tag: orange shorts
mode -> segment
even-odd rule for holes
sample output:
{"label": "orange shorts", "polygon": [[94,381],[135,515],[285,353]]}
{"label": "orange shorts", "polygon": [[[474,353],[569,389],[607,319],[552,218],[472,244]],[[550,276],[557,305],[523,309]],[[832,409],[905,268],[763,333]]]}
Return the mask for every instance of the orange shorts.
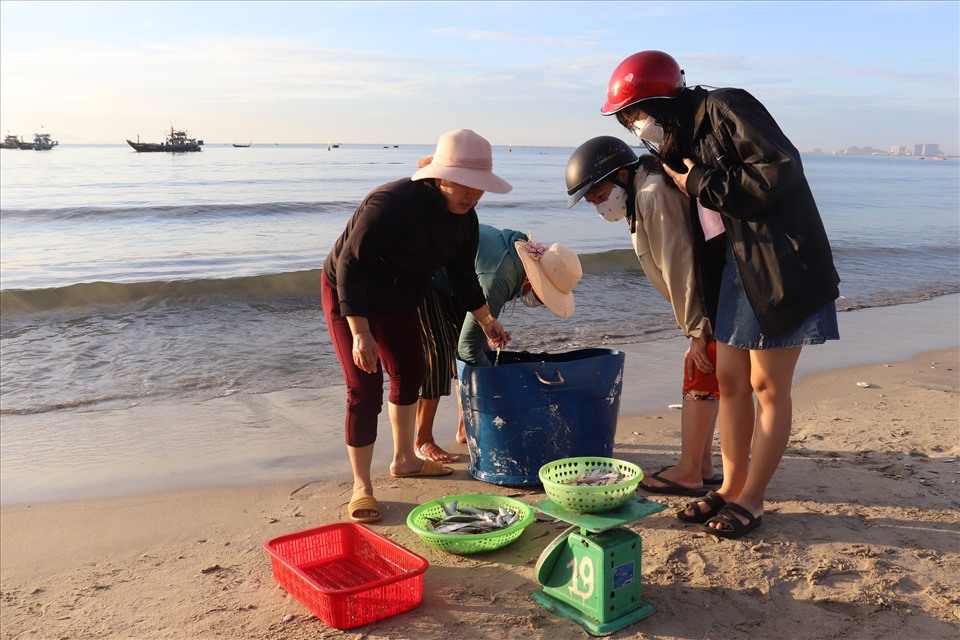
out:
{"label": "orange shorts", "polygon": [[[704,373],[693,364],[692,368],[694,373],[692,379],[686,375],[689,354],[685,359],[684,366],[683,399],[706,400],[714,400],[719,399],[719,388],[715,370],[711,373]],[[710,336],[706,341],[707,356],[716,367],[716,341]]]}

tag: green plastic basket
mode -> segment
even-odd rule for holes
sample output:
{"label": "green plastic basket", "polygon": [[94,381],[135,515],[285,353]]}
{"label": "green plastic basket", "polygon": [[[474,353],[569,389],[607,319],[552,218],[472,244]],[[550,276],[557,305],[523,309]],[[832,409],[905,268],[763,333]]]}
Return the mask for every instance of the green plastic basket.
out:
{"label": "green plastic basket", "polygon": [[[594,457],[577,457],[560,459],[543,465],[539,471],[539,476],[548,497],[559,506],[580,513],[599,513],[617,508],[629,501],[643,477],[643,473],[640,467],[629,462],[612,458]],[[595,469],[617,471],[627,478],[619,483],[603,486],[585,486],[569,484],[582,474]]]}
{"label": "green plastic basket", "polygon": [[[527,526],[534,521],[534,511],[526,504],[513,498],[484,494],[463,494],[435,500],[422,504],[411,511],[407,518],[407,524],[426,544],[437,549],[457,554],[471,554],[489,551],[501,548],[516,540]],[[449,504],[455,500],[458,505],[487,510],[496,510],[501,506],[520,514],[520,519],[512,525],[502,530],[479,534],[452,534],[438,533],[428,529],[429,523],[428,518],[442,518],[445,514],[442,504]]]}

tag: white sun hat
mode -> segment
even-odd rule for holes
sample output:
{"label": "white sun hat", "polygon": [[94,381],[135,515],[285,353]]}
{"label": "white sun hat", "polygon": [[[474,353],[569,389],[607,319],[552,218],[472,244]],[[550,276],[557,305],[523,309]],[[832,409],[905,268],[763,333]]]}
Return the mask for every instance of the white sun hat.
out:
{"label": "white sun hat", "polygon": [[572,289],[582,277],[582,266],[576,253],[562,244],[555,243],[547,247],[537,242],[517,242],[515,246],[529,280],[537,297],[552,311],[560,317],[571,317],[575,309],[575,301]]}

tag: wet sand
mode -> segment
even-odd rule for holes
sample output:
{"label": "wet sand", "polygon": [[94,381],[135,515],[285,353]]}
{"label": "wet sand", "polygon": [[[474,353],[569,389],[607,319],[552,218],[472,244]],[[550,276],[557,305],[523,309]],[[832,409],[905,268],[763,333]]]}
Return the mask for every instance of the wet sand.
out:
{"label": "wet sand", "polygon": [[[611,635],[615,638],[956,638],[960,627],[960,399],[960,352],[953,296],[933,307],[883,309],[841,314],[841,341],[804,352],[794,392],[794,431],[784,460],[770,487],[762,528],[739,540],[720,540],[673,517],[686,498],[650,496],[669,508],[629,526],[643,538],[643,598],[657,608],[653,615]],[[275,640],[309,638],[587,638],[578,624],[540,608],[529,596],[538,587],[533,568],[542,550],[565,527],[548,519],[531,524],[517,541],[501,550],[474,556],[456,556],[427,547],[404,525],[407,514],[417,505],[440,496],[479,492],[513,496],[530,503],[546,497],[537,487],[518,489],[477,482],[460,462],[453,477],[393,480],[385,470],[390,440],[380,440],[376,485],[385,518],[371,528],[430,560],[419,608],[348,632],[329,628],[274,583],[263,543],[279,535],[344,520],[352,485],[343,465],[304,475],[296,471],[281,482],[257,482],[261,470],[252,466],[253,483],[232,475],[220,486],[211,486],[209,475],[182,487],[143,490],[130,463],[100,469],[114,496],[10,502],[0,510],[0,638],[250,638]],[[614,454],[650,470],[671,463],[679,453],[679,413],[666,407],[676,401],[672,383],[661,396],[643,375],[631,377],[655,351],[638,344],[627,349],[627,377]],[[218,424],[256,412],[260,419],[300,426],[284,444],[290,457],[315,455],[318,413],[337,414],[336,408],[318,408],[315,392],[229,400],[191,415]],[[183,420],[182,406],[151,409],[151,420]],[[442,443],[455,448],[449,410],[437,422]],[[337,418],[333,421],[324,451],[343,447]],[[662,344],[664,369],[679,359],[679,348]],[[631,399],[653,395],[659,406],[638,411]],[[189,466],[203,466],[203,451],[188,456]],[[276,452],[268,447],[260,457],[267,466]],[[933,336],[921,328],[925,322],[941,328]],[[841,367],[838,356],[858,365]],[[207,458],[216,473],[219,461]]]}

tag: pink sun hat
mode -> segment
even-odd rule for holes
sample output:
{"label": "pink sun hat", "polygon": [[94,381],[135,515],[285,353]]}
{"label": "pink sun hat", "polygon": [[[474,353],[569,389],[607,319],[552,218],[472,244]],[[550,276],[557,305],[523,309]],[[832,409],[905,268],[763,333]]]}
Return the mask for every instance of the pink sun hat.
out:
{"label": "pink sun hat", "polygon": [[492,172],[492,147],[488,141],[470,129],[459,129],[442,134],[429,164],[415,172],[411,179],[415,181],[430,178],[444,179],[468,187],[485,191],[504,194],[512,191],[512,186]]}

